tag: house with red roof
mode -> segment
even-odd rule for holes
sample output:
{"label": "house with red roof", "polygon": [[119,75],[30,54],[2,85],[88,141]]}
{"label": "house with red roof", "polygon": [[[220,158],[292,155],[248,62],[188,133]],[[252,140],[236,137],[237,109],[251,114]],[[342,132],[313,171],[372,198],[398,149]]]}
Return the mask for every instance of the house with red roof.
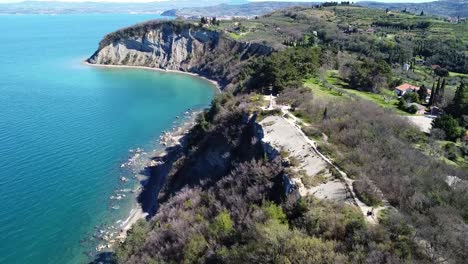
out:
{"label": "house with red roof", "polygon": [[405,93],[410,92],[416,92],[421,88],[419,87],[411,84],[405,83],[400,85],[396,87],[395,86],[395,91],[398,97],[399,96],[403,96]]}

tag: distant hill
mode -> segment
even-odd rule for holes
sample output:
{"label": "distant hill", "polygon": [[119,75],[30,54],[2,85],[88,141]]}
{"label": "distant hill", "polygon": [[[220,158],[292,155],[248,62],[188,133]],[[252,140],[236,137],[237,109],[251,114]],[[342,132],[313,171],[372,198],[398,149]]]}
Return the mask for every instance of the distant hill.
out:
{"label": "distant hill", "polygon": [[[321,2],[276,2],[272,1],[260,2],[249,2],[246,0],[177,0],[142,3],[132,3],[128,0],[128,3],[83,2],[29,1],[14,3],[0,3],[0,14],[62,14],[85,13],[141,13],[162,14],[166,16],[196,17],[205,16],[229,17],[238,16],[257,16],[266,14],[278,9],[287,8],[293,6],[303,6],[308,7],[319,4]],[[366,1],[356,3],[365,7],[396,10],[400,11],[405,9],[409,12],[414,13],[419,13],[422,11],[427,14],[431,14],[454,17],[468,17],[468,0],[442,0],[438,1],[421,3],[389,3]]]}
{"label": "distant hill", "polygon": [[433,14],[443,16],[455,17],[460,16],[461,18],[468,17],[468,0],[442,0],[438,1],[421,3],[393,3],[371,2],[370,1],[358,2],[358,4],[364,6],[372,8],[378,8],[383,9],[388,8],[391,10],[400,10],[400,11],[405,9],[409,12],[414,13],[419,13],[422,11],[427,14]]}
{"label": "distant hill", "polygon": [[[91,1],[75,2],[41,1],[28,1],[12,3],[4,3],[0,2],[0,14],[63,14],[86,13],[154,13],[158,14],[165,10],[184,7],[192,7],[211,6],[226,2],[226,0],[199,0],[195,1],[191,0],[183,0],[157,1],[145,3],[132,3],[132,0],[127,0],[127,2],[115,2],[111,3],[107,2],[95,2]],[[246,0],[229,0],[229,4],[241,4],[246,3]]]}
{"label": "distant hill", "polygon": [[239,5],[222,4],[214,6],[202,7],[173,9],[163,12],[162,15],[167,16],[191,17],[212,16],[220,17],[247,16],[258,16],[266,14],[278,9],[286,8],[294,6],[298,6],[309,7],[319,4],[318,2],[275,2],[272,1],[268,2],[255,2]]}

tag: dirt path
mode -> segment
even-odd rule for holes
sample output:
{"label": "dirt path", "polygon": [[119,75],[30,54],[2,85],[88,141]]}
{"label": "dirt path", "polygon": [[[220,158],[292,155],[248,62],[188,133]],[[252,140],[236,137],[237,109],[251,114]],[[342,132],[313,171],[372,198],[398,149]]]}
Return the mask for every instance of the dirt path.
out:
{"label": "dirt path", "polygon": [[[267,123],[269,121],[276,126],[266,131],[265,140],[273,144],[282,145],[275,148],[282,147],[289,151],[293,151],[292,155],[299,155],[302,169],[303,167],[312,177],[327,164],[335,169],[342,176],[342,181],[331,181],[313,188],[307,189],[300,179],[294,179],[294,182],[299,185],[299,191],[301,195],[314,195],[319,198],[331,198],[335,200],[340,200],[341,187],[344,183],[347,192],[350,194],[353,204],[359,207],[365,218],[370,224],[378,224],[378,216],[381,211],[391,207],[388,202],[384,199],[384,205],[375,208],[367,205],[359,199],[358,199],[353,187],[354,180],[348,177],[348,175],[335,165],[333,161],[318,150],[317,146],[317,142],[312,140],[302,131],[301,126],[311,126],[290,113],[288,106],[277,105],[275,96],[264,96],[268,102],[268,106],[265,110],[281,109],[283,116],[279,116],[261,122]],[[306,157],[312,152],[312,156],[315,160],[312,161]],[[305,157],[303,151],[310,152]],[[349,197],[345,197],[343,201],[349,201]],[[369,211],[373,214],[368,215]],[[320,158],[321,162],[316,159]]]}
{"label": "dirt path", "polygon": [[[298,131],[305,140],[320,157],[331,166],[337,170],[341,175],[346,186],[348,190],[352,195],[354,202],[361,210],[363,214],[368,222],[374,224],[378,223],[378,215],[382,210],[390,208],[388,201],[384,200],[383,202],[384,204],[383,206],[375,207],[368,206],[363,202],[359,199],[358,199],[354,190],[353,185],[354,180],[348,177],[346,173],[342,171],[339,167],[334,164],[332,160],[320,152],[317,147],[317,143],[305,135],[301,128],[300,123],[304,126],[310,126],[293,115],[287,108],[283,107],[282,112],[288,117],[284,119],[294,127]],[[368,212],[372,212],[372,215],[368,216]]]}

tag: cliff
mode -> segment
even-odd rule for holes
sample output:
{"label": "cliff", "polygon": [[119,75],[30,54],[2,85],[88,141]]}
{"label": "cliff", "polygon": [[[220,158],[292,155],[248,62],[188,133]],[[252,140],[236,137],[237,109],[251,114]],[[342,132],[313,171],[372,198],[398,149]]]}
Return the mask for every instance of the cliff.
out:
{"label": "cliff", "polygon": [[222,87],[236,81],[242,67],[250,58],[269,54],[274,50],[270,47],[260,43],[241,42],[227,37],[224,33],[211,30],[192,24],[175,21],[151,21],[117,31],[107,35],[100,43],[98,49],[87,61],[92,64],[139,66],[181,71],[199,74],[219,82]]}

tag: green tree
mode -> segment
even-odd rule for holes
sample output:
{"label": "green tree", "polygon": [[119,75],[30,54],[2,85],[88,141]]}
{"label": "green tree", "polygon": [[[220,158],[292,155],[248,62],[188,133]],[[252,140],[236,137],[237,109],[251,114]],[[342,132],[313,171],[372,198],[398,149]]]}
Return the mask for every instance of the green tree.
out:
{"label": "green tree", "polygon": [[211,231],[217,236],[223,236],[229,234],[233,229],[233,222],[231,218],[230,213],[226,210],[224,210],[216,216],[213,222],[210,227],[211,227]]}
{"label": "green tree", "polygon": [[448,77],[449,75],[449,71],[447,69],[440,67],[438,67],[434,69],[434,72],[437,76],[442,77]]}
{"label": "green tree", "polygon": [[265,92],[269,92],[270,85],[274,89],[274,93],[278,93],[287,88],[296,88],[302,86],[302,79],[306,78],[316,72],[320,65],[320,49],[315,47],[311,48],[292,48],[282,51],[274,53],[270,56],[261,58],[256,61],[247,69],[244,71],[252,71],[252,77],[250,80],[248,86],[252,89],[261,89]]}
{"label": "green tree", "polygon": [[193,263],[197,263],[197,262],[203,254],[208,247],[208,244],[204,236],[198,234],[191,237],[187,243],[184,248],[184,257],[183,264],[188,263],[186,264]]}
{"label": "green tree", "polygon": [[418,93],[420,102],[425,103],[426,101],[427,95],[428,97],[428,92],[426,87],[424,86],[426,85],[422,85],[418,91],[416,92]]}
{"label": "green tree", "polygon": [[281,207],[271,202],[266,202],[262,207],[263,210],[268,217],[269,219],[273,219],[277,220],[281,223],[285,223],[288,221],[287,220],[286,216]]}
{"label": "green tree", "polygon": [[408,92],[403,95],[403,99],[408,103],[419,103],[420,98],[418,94],[419,93],[413,92]]}
{"label": "green tree", "polygon": [[446,136],[446,139],[453,141],[455,141],[463,135],[464,131],[462,127],[460,127],[458,121],[450,115],[446,114],[445,114],[433,120],[433,129],[436,128],[440,129],[444,131]]}
{"label": "green tree", "polygon": [[203,17],[201,17],[200,21],[202,25],[207,24],[207,18]]}
{"label": "green tree", "polygon": [[441,104],[442,103],[445,93],[446,81],[445,77],[442,81],[442,83],[439,90],[438,97],[439,97],[438,100],[439,100]]}
{"label": "green tree", "polygon": [[435,83],[433,83],[431,91],[431,95],[429,101],[429,106],[432,106],[434,103],[434,99],[436,92],[436,90]]}
{"label": "green tree", "polygon": [[441,80],[441,78],[439,77],[433,100],[433,105],[439,106],[442,104],[445,92],[445,79],[446,78],[442,79],[442,83],[440,82]]}
{"label": "green tree", "polygon": [[462,82],[455,92],[455,95],[453,100],[448,106],[446,110],[450,114],[456,118],[460,118],[464,116],[468,115],[468,89],[466,88],[464,83]]}
{"label": "green tree", "polygon": [[220,23],[219,19],[218,21],[216,17],[213,17],[212,20],[211,24],[212,23],[214,25],[219,25]]}
{"label": "green tree", "polygon": [[117,248],[115,253],[118,261],[122,263],[126,261],[128,257],[137,252],[139,248],[143,245],[147,237],[147,234],[151,228],[146,220],[142,219],[132,226],[132,228],[128,231],[128,235],[124,243]]}
{"label": "green tree", "polygon": [[367,59],[363,61],[356,61],[346,64],[340,72],[343,78],[347,80],[350,87],[359,90],[367,91],[377,93],[378,89],[387,86],[387,81],[391,80],[391,71],[390,67],[384,60],[376,61],[369,59]]}

